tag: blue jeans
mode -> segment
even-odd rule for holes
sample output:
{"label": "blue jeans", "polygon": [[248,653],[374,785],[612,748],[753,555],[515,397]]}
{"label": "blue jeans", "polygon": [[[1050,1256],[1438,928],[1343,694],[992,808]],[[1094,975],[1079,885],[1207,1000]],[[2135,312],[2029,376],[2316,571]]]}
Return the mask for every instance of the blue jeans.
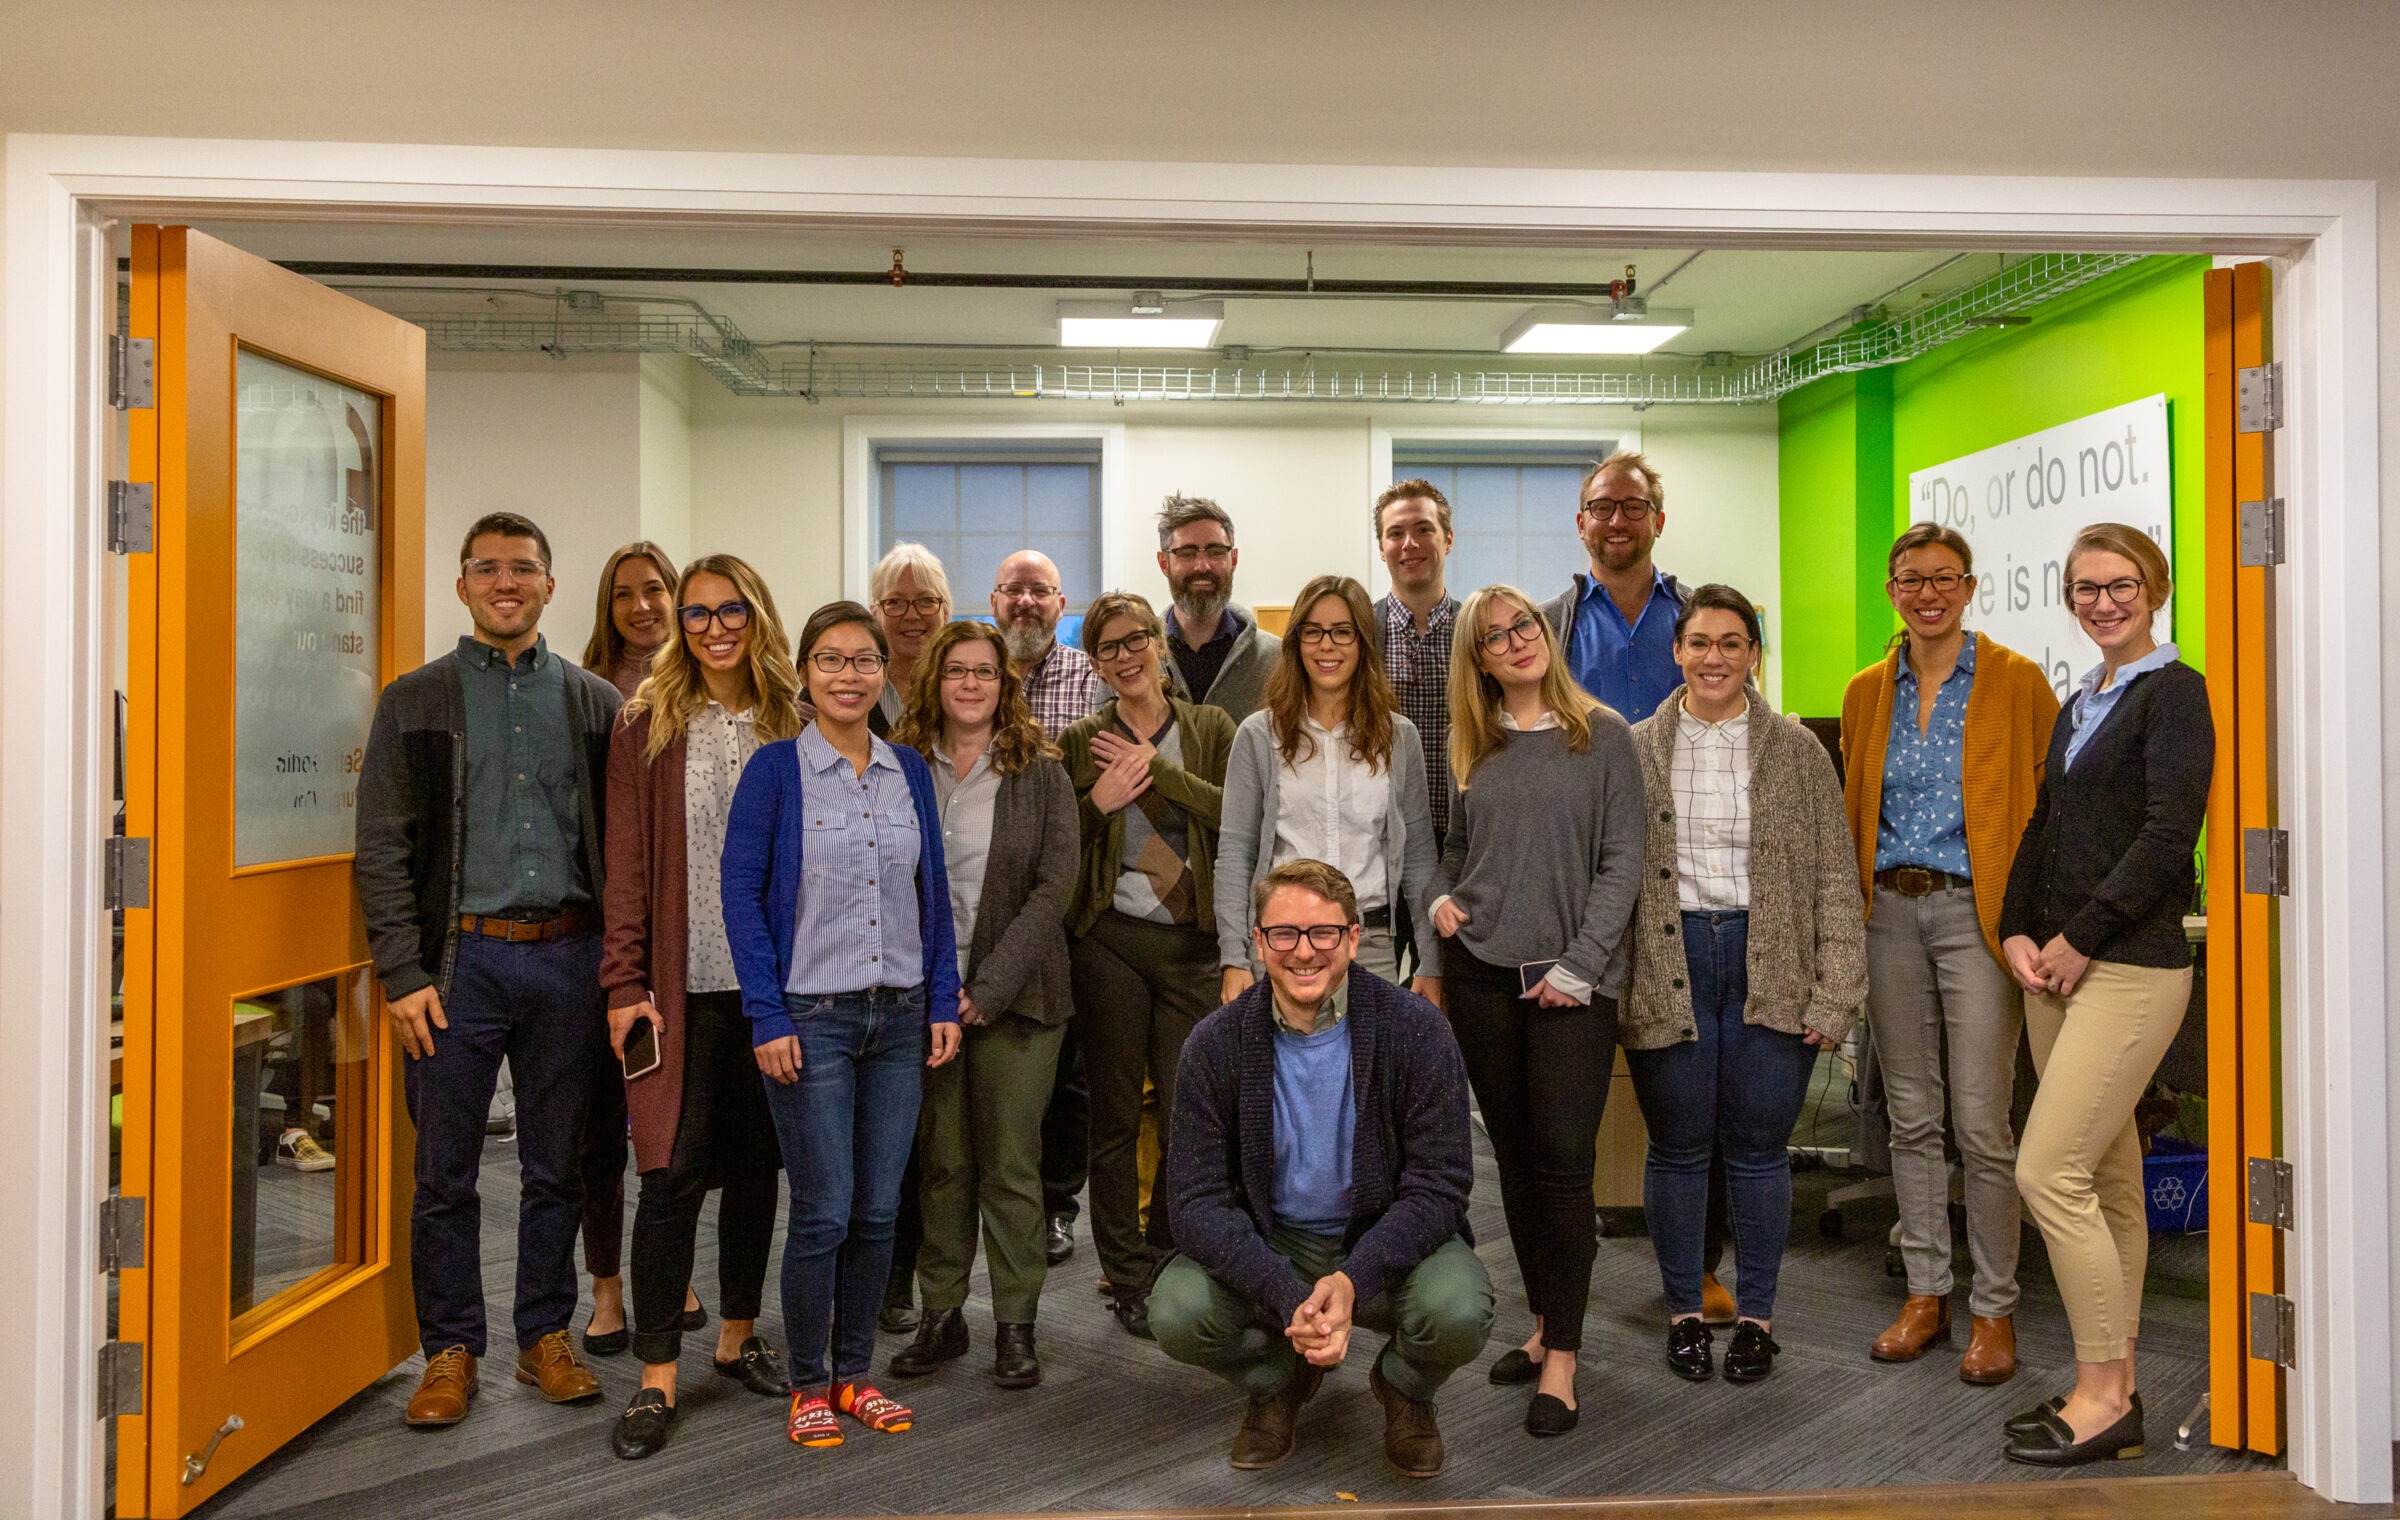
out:
{"label": "blue jeans", "polygon": [[919,1113],[928,1047],[927,994],[923,984],[906,990],[883,987],[826,996],[786,994],[786,1007],[800,1040],[802,1068],[790,1087],[761,1076],[789,1183],[791,1201],[781,1274],[789,1382],[794,1391],[823,1391],[830,1382],[867,1377],[893,1252],[894,1225]]}
{"label": "blue jeans", "polygon": [[1788,1142],[1807,1092],[1817,1053],[1801,1036],[1743,1022],[1747,993],[1747,913],[1742,911],[1684,912],[1681,921],[1698,1038],[1659,1049],[1626,1051],[1628,1067],[1650,1136],[1644,1190],[1645,1211],[1671,1317],[1700,1312],[1711,1149],[1723,1155],[1734,1245],[1737,1310],[1744,1319],[1771,1320],[1792,1207]]}

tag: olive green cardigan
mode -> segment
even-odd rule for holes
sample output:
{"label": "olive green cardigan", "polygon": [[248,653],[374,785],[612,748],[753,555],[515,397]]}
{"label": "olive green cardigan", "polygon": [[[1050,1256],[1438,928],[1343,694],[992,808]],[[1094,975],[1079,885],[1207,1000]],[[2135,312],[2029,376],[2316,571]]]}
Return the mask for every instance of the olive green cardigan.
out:
{"label": "olive green cardigan", "polygon": [[[1195,926],[1210,933],[1213,943],[1213,865],[1220,822],[1223,782],[1236,729],[1235,721],[1218,707],[1169,698],[1179,734],[1183,765],[1156,758],[1151,765],[1152,790],[1188,815],[1187,859],[1202,917]],[[1075,901],[1067,920],[1068,935],[1079,938],[1093,927],[1112,902],[1122,862],[1125,826],[1121,810],[1106,814],[1093,805],[1090,794],[1101,773],[1091,751],[1095,735],[1116,725],[1118,704],[1112,697],[1095,712],[1071,725],[1058,737],[1063,760],[1078,797],[1081,826],[1081,860]]]}

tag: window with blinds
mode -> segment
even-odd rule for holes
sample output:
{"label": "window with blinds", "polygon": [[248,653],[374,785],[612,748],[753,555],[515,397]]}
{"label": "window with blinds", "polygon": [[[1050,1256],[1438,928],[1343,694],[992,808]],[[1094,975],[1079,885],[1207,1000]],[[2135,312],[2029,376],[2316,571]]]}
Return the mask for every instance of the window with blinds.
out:
{"label": "window with blinds", "polygon": [[878,448],[877,557],[902,540],[922,543],[941,559],[962,616],[984,615],[999,565],[1009,555],[1031,547],[1055,560],[1070,611],[1079,611],[1100,591],[1101,451],[1097,439],[1086,447],[1072,440],[1046,440],[1039,450],[975,443],[913,443]]}
{"label": "window with blinds", "polygon": [[1494,583],[1512,584],[1538,600],[1555,594],[1589,563],[1576,530],[1579,487],[1589,464],[1615,450],[1618,440],[1604,437],[1555,445],[1423,442],[1394,445],[1393,479],[1420,477],[1431,481],[1452,504],[1455,544],[1445,572],[1450,593],[1463,599],[1469,592]]}

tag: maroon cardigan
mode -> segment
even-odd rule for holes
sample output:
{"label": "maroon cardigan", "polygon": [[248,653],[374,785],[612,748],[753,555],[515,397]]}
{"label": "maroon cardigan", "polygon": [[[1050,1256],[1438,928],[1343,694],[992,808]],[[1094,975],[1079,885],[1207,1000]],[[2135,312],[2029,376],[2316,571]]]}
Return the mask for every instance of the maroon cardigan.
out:
{"label": "maroon cardigan", "polygon": [[618,722],[611,736],[608,764],[601,980],[611,1011],[650,1000],[662,1015],[659,1068],[625,1084],[637,1170],[645,1173],[669,1165],[679,1124],[685,1061],[685,1008],[689,912],[684,782],[687,742],[679,735],[654,761],[645,757],[651,714],[644,712]]}

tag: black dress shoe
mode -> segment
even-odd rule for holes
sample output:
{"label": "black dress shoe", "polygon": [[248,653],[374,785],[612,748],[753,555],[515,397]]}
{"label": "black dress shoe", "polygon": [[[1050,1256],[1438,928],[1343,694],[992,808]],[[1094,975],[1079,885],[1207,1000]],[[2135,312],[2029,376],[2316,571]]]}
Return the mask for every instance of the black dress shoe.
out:
{"label": "black dress shoe", "polygon": [[597,1357],[613,1356],[624,1352],[630,1344],[630,1331],[628,1326],[621,1326],[616,1331],[601,1333],[595,1333],[587,1329],[581,1336],[582,1347],[586,1354]]}
{"label": "black dress shoe", "polygon": [[2079,1443],[2060,1412],[2045,1412],[2037,1429],[2014,1437],[2004,1447],[2003,1455],[2009,1460],[2032,1465],[2068,1467],[2110,1460],[2139,1458],[2146,1454],[2142,1409],[2136,1403],[2112,1426]]}
{"label": "black dress shoe", "polygon": [[1027,1389],[1038,1385],[1041,1379],[1041,1368],[1034,1344],[1034,1326],[1030,1323],[996,1323],[995,1328],[995,1347],[994,1376],[996,1384],[1003,1389]]}
{"label": "black dress shoe", "polygon": [[788,1382],[775,1353],[763,1338],[755,1335],[744,1339],[734,1362],[711,1361],[717,1375],[740,1382],[749,1391],[765,1397],[782,1398],[789,1394]]}
{"label": "black dress shoe", "polygon": [[1048,1264],[1054,1266],[1061,1264],[1072,1256],[1075,1248],[1072,1216],[1052,1213],[1047,1219],[1045,1253]]}
{"label": "black dress shoe", "polygon": [[1761,1381],[1770,1375],[1774,1357],[1781,1349],[1767,1331],[1755,1322],[1745,1320],[1737,1324],[1723,1363],[1724,1378],[1729,1382],[1746,1383]]}
{"label": "black dress shoe", "polygon": [[[1691,1318],[1671,1322],[1667,1339],[1666,1362],[1677,1375],[1694,1382],[1710,1380],[1714,1374],[1713,1335],[1701,1318]],[[1732,1357],[1729,1350],[1727,1374],[1731,1376]]]}
{"label": "black dress shoe", "polygon": [[691,1307],[687,1307],[682,1313],[678,1327],[684,1332],[695,1332],[705,1328],[709,1319],[708,1313],[704,1306],[695,1302]]}
{"label": "black dress shoe", "polygon": [[1488,1377],[1491,1384],[1504,1386],[1530,1383],[1539,1380],[1540,1366],[1521,1348],[1513,1348],[1495,1361],[1489,1370]]}
{"label": "black dress shoe", "polygon": [[1528,1434],[1537,1437],[1552,1437],[1562,1435],[1575,1429],[1579,1419],[1579,1408],[1569,1406],[1554,1396],[1544,1393],[1536,1393],[1530,1403],[1523,1423]]}
{"label": "black dress shoe", "polygon": [[1148,1292],[1123,1289],[1112,1293],[1111,1304],[1112,1312],[1119,1323],[1128,1333],[1145,1340],[1154,1340],[1147,1308]]}
{"label": "black dress shoe", "polygon": [[2067,1400],[2067,1395],[2062,1394],[2054,1396],[2040,1404],[2010,1417],[2004,1424],[2005,1433],[2012,1436],[2023,1435],[2039,1429],[2044,1416],[2062,1410]]}
{"label": "black dress shoe", "polygon": [[889,1369],[893,1375],[907,1377],[929,1374],[943,1363],[964,1355],[970,1347],[970,1336],[961,1309],[927,1311],[918,1326],[915,1340],[891,1358]]}
{"label": "black dress shoe", "polygon": [[612,1452],[621,1459],[640,1460],[654,1455],[665,1446],[675,1413],[662,1390],[645,1388],[638,1391],[613,1428],[610,1440]]}

